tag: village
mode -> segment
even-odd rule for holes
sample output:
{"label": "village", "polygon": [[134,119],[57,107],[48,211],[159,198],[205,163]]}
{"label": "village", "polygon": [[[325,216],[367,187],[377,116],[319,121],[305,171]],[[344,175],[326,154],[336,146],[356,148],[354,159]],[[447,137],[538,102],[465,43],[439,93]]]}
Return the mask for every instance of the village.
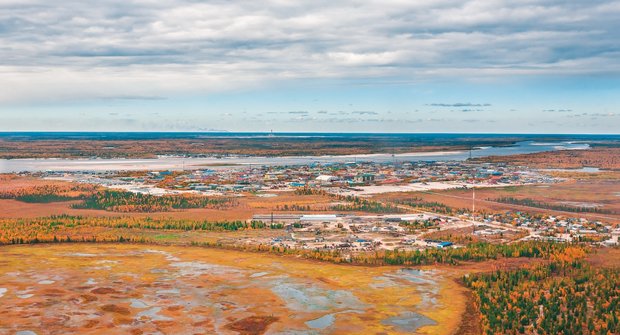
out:
{"label": "village", "polygon": [[132,192],[158,195],[188,192],[207,195],[238,195],[245,192],[267,192],[288,191],[302,187],[321,189],[334,193],[359,196],[390,192],[477,187],[499,187],[517,185],[553,183],[559,181],[537,171],[500,164],[453,162],[398,162],[388,163],[366,162],[335,163],[286,166],[224,166],[186,171],[152,171],[144,172],[80,171],[76,172],[50,171],[37,174],[44,178],[63,180],[85,183],[98,184],[106,187],[124,189]]}
{"label": "village", "polygon": [[256,239],[250,243],[265,243],[292,248],[327,250],[334,249],[345,251],[402,250],[420,250],[430,248],[452,248],[461,247],[460,243],[444,238],[449,235],[460,238],[462,242],[476,240],[497,243],[511,243],[521,240],[531,240],[557,242],[588,242],[603,246],[614,246],[619,244],[620,228],[597,221],[592,221],[582,218],[564,218],[549,216],[532,216],[525,213],[512,212],[499,215],[489,215],[482,217],[465,214],[451,216],[428,213],[415,214],[357,215],[335,214],[277,214],[255,215],[252,220],[284,224],[286,234],[272,239]]}
{"label": "village", "polygon": [[[244,197],[273,198],[302,189],[314,193],[322,193],[342,199],[365,199],[377,194],[396,192],[424,192],[436,190],[486,188],[559,183],[563,179],[550,177],[542,171],[501,164],[458,162],[351,162],[349,163],[317,164],[293,166],[246,166],[216,167],[187,171],[109,172],[84,171],[80,172],[47,172],[36,175],[40,178],[101,185],[107,188],[151,195],[195,194],[214,197]],[[611,246],[618,244],[619,229],[601,220],[587,219],[578,215],[562,216],[548,214],[536,215],[517,210],[498,213],[479,213],[461,209],[452,213],[439,213],[418,204],[396,204],[394,214],[389,210],[379,213],[345,213],[332,206],[317,213],[303,206],[285,206],[276,213],[259,211],[253,215],[252,220],[285,227],[285,233],[276,237],[254,237],[237,243],[269,244],[304,249],[334,249],[354,251],[459,247],[459,239],[463,239],[509,243],[519,240],[540,240],[564,242],[579,241]]]}

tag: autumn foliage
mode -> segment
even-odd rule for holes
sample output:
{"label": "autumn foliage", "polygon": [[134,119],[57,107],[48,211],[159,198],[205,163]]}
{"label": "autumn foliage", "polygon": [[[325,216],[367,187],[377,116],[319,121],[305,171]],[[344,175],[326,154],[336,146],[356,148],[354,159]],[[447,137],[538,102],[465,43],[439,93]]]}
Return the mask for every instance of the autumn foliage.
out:
{"label": "autumn foliage", "polygon": [[583,249],[576,247],[569,247],[553,255],[550,263],[527,267],[512,271],[498,271],[491,273],[465,276],[464,283],[473,290],[477,296],[476,303],[481,313],[484,334],[598,334],[603,335],[620,333],[620,269],[616,268],[608,269],[592,267],[582,260],[585,254]]}
{"label": "autumn foliage", "polygon": [[106,190],[97,192],[88,197],[81,203],[73,205],[73,208],[84,209],[99,209],[116,212],[158,212],[182,209],[199,208],[206,208],[221,209],[230,207],[232,204],[232,200],[227,198],[210,198],[205,196],[186,194],[157,196],[145,194],[120,191],[115,191]]}

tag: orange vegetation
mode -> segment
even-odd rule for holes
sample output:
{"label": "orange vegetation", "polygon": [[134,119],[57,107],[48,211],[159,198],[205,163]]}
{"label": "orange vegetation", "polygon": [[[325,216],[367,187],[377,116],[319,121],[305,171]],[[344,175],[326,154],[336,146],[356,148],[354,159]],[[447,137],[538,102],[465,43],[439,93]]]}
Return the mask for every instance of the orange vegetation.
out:
{"label": "orange vegetation", "polygon": [[38,140],[28,141],[0,139],[0,158],[69,158],[92,157],[108,158],[113,157],[153,158],[159,155],[203,155],[207,154],[222,155],[240,154],[245,155],[285,156],[302,155],[333,155],[364,154],[389,151],[398,152],[434,151],[466,149],[469,145],[445,145],[441,146],[415,143],[380,143],[363,139],[353,140],[318,140],[314,138],[286,139],[288,138],[269,138],[238,139],[230,138],[189,139],[129,140]]}
{"label": "orange vegetation", "polygon": [[277,322],[278,318],[271,316],[251,316],[246,318],[236,321],[227,325],[227,328],[237,332],[241,335],[257,335],[262,334],[266,331],[270,324]]}
{"label": "orange vegetation", "polygon": [[[239,334],[288,333],[300,331],[336,334],[408,334],[414,331],[425,334],[451,334],[458,326],[459,316],[464,310],[463,289],[453,282],[448,271],[440,270],[407,272],[395,267],[366,267],[324,264],[299,259],[190,247],[174,247],[114,244],[65,244],[61,245],[13,246],[0,248],[0,288],[4,288],[0,306],[0,332],[14,333],[27,330],[51,334],[82,333],[94,334],[187,333],[214,334]],[[388,321],[412,314],[434,321],[417,325],[414,319],[410,325]],[[411,275],[423,281],[415,283],[405,279]],[[323,317],[329,320],[324,324],[311,322]]]}
{"label": "orange vegetation", "polygon": [[595,148],[588,150],[566,150],[507,156],[499,156],[479,158],[474,161],[496,162],[502,162],[511,164],[539,168],[570,168],[597,167],[603,169],[620,169],[620,148]]}
{"label": "orange vegetation", "polygon": [[[491,212],[502,212],[508,210],[517,210],[540,214],[569,215],[596,219],[604,216],[605,221],[620,222],[620,183],[620,179],[589,179],[585,180],[571,180],[557,184],[476,188],[476,209]],[[457,209],[472,209],[472,190],[453,189],[427,192],[389,193],[377,195],[372,199],[387,201],[393,201],[401,199],[420,198],[428,202],[438,202]],[[604,214],[579,212],[581,213],[571,213],[561,212],[549,209],[529,208],[491,201],[502,197],[512,197],[522,199],[527,198],[535,201],[552,205],[568,205],[573,204],[578,207],[580,204],[595,205],[602,210],[610,212]]]}
{"label": "orange vegetation", "polygon": [[[76,216],[102,217],[117,216],[119,211],[130,217],[144,217],[203,220],[250,220],[254,214],[265,214],[276,211],[283,211],[292,212],[301,211],[311,213],[331,212],[330,207],[343,202],[333,198],[326,194],[298,194],[294,192],[273,192],[277,196],[269,197],[262,197],[251,193],[247,193],[219,205],[210,205],[203,208],[176,209],[172,210],[160,206],[159,210],[152,206],[148,208],[148,213],[143,213],[130,204],[113,207],[113,211],[109,210],[74,208],[84,201],[69,199],[101,193],[104,189],[98,186],[60,181],[39,179],[31,177],[23,177],[12,175],[0,175],[0,218],[30,218],[64,214]],[[47,195],[47,193],[59,197],[66,197],[68,201],[52,202],[30,202],[18,201],[13,198],[25,195]]]}
{"label": "orange vegetation", "polygon": [[595,249],[593,253],[588,254],[586,259],[591,265],[599,267],[620,268],[620,248],[603,248]]}

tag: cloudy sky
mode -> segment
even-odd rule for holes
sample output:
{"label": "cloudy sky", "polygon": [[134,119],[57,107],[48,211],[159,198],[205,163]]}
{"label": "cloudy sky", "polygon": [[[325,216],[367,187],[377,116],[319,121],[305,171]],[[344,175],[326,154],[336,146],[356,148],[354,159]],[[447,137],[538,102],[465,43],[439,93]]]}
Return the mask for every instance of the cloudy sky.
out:
{"label": "cloudy sky", "polygon": [[250,131],[431,132],[620,133],[620,0],[496,0],[474,1],[433,0],[299,1],[273,0],[258,1],[138,0],[0,0],[0,131],[44,130],[163,131],[190,131],[211,130]]}

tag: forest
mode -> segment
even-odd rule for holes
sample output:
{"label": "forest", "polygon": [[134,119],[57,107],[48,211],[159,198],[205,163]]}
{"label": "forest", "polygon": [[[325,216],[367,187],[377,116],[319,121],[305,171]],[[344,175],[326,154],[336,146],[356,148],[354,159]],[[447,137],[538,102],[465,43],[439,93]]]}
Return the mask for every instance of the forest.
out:
{"label": "forest", "polygon": [[182,209],[199,208],[210,208],[219,209],[231,207],[231,199],[227,198],[211,198],[203,196],[193,195],[165,195],[159,196],[123,191],[102,190],[84,198],[83,202],[71,205],[75,209],[98,209],[116,212],[158,212]]}
{"label": "forest", "polygon": [[102,235],[118,236],[118,232],[122,230],[124,234],[132,236],[133,241],[143,239],[144,232],[157,230],[180,231],[233,231],[255,229],[283,229],[282,224],[267,224],[261,221],[204,221],[173,219],[161,219],[130,217],[88,217],[64,215],[27,219],[0,219],[0,244],[15,244],[64,241],[62,237],[71,236],[76,241],[92,237],[96,240],[102,240]]}
{"label": "forest", "polygon": [[372,254],[356,254],[351,257],[351,262],[359,264],[385,265],[428,265],[442,263],[456,265],[462,262],[471,261],[478,262],[493,259],[522,257],[548,259],[554,255],[566,249],[570,245],[565,243],[553,243],[533,241],[527,241],[511,244],[494,244],[482,242],[472,243],[464,247],[458,248],[436,249],[430,249],[410,251],[406,250],[385,250],[377,251]]}
{"label": "forest", "polygon": [[413,208],[422,209],[428,211],[449,215],[453,215],[462,213],[467,211],[463,210],[457,210],[442,203],[434,201],[430,202],[418,197],[414,197],[406,199],[399,199],[395,201],[395,203],[408,206]]}
{"label": "forest", "polygon": [[48,203],[53,202],[77,200],[97,192],[97,186],[86,184],[47,184],[45,185],[41,185],[11,189],[7,189],[0,191],[0,199],[13,199],[24,202],[31,203]]}
{"label": "forest", "polygon": [[484,334],[561,334],[565,335],[590,334],[608,335],[620,333],[620,268],[600,268],[594,267],[583,261],[584,251],[578,248],[570,247],[552,257],[550,262],[524,267],[517,270],[468,275],[463,278],[463,282],[475,292],[477,306],[481,313]]}

